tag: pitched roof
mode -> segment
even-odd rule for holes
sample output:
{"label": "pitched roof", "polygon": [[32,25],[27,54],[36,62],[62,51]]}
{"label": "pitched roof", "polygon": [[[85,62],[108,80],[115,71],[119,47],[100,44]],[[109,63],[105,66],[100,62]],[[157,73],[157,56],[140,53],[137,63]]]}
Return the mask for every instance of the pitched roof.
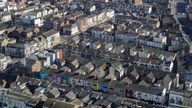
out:
{"label": "pitched roof", "polygon": [[172,80],[169,75],[166,75],[163,79],[163,85],[166,84],[170,84],[168,83],[172,82]]}
{"label": "pitched roof", "polygon": [[146,81],[143,80],[139,82],[138,85],[145,86],[149,86]]}
{"label": "pitched roof", "polygon": [[53,29],[50,30],[43,33],[42,34],[43,36],[48,37],[53,35],[59,32]]}
{"label": "pitched roof", "polygon": [[138,77],[139,75],[136,69],[134,69],[131,73],[131,75],[135,76],[133,77]]}
{"label": "pitched roof", "polygon": [[54,88],[49,91],[53,96],[54,94],[55,99],[56,98],[60,96],[60,91],[56,88]]}
{"label": "pitched roof", "polygon": [[71,91],[65,95],[67,98],[71,99],[75,99],[76,98],[76,94],[72,91]]}
{"label": "pitched roof", "polygon": [[147,73],[147,77],[150,79],[155,79],[155,77],[153,73],[151,71],[148,75]]}
{"label": "pitched roof", "polygon": [[123,78],[120,82],[130,84],[132,83],[132,80],[127,77]]}
{"label": "pitched roof", "polygon": [[76,106],[70,103],[58,100],[54,99],[48,98],[45,102],[43,106],[45,107],[52,108],[64,108],[62,107],[69,108],[73,108]]}
{"label": "pitched roof", "polygon": [[126,85],[127,86],[119,84],[115,86],[118,87],[125,88],[129,90],[138,91],[146,93],[148,93],[156,95],[161,95],[163,92],[164,88],[163,87],[155,88],[157,87],[153,87],[147,86],[149,87],[145,86],[137,85],[134,84]]}

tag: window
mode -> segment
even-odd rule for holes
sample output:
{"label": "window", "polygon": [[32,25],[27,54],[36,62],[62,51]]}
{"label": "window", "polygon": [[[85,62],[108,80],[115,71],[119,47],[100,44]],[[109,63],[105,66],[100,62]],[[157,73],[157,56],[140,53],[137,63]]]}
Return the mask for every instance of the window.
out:
{"label": "window", "polygon": [[79,79],[77,83],[80,84],[81,84],[81,81]]}
{"label": "window", "polygon": [[141,99],[141,93],[138,93],[138,98]]}
{"label": "window", "polygon": [[165,69],[165,70],[169,71],[170,70],[167,66]]}
{"label": "window", "polygon": [[156,98],[156,102],[159,102],[159,98],[157,96]]}
{"label": "window", "polygon": [[5,103],[3,103],[4,108],[5,107],[7,107],[9,106]]}
{"label": "window", "polygon": [[148,100],[148,95],[146,93],[144,96],[144,99]]}
{"label": "window", "polygon": [[177,104],[182,105],[184,103],[180,100],[182,99],[180,97],[179,100],[178,99]]}
{"label": "window", "polygon": [[93,84],[93,86],[97,86],[97,84]]}
{"label": "window", "polygon": [[175,103],[175,99],[174,101],[173,96],[170,100],[170,103]]}
{"label": "window", "polygon": [[89,81],[87,84],[88,88],[91,84]]}
{"label": "window", "polygon": [[109,89],[112,91],[115,89],[111,88]]}

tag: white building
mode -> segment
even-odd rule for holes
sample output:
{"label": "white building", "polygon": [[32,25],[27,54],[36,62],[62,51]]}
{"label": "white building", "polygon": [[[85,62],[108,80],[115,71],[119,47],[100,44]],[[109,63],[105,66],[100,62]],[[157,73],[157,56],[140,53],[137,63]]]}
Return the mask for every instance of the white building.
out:
{"label": "white building", "polygon": [[162,63],[161,66],[161,70],[164,71],[168,72],[172,72],[174,65],[175,64],[171,61],[166,61]]}
{"label": "white building", "polygon": [[[35,107],[35,104],[37,104],[39,99],[35,98],[33,99],[37,101],[36,102],[31,100],[33,98],[31,98],[32,96],[31,95],[27,95],[17,92],[11,91],[11,92],[9,91],[1,94],[0,95],[0,102],[3,103],[4,107],[3,105],[3,108],[31,108]],[[32,102],[34,103],[31,103]],[[33,106],[30,106],[31,105]]]}
{"label": "white building", "polygon": [[46,39],[47,43],[47,48],[52,48],[57,45],[60,44],[61,41],[60,34],[58,31],[52,29],[48,31],[47,31],[42,34]]}
{"label": "white building", "polygon": [[160,36],[156,37],[153,37],[153,41],[158,42],[165,44],[167,44],[167,37],[165,36]]}
{"label": "white building", "polygon": [[192,93],[188,91],[180,90],[174,89],[176,90],[171,90],[169,94],[169,106],[172,107],[177,107],[186,108],[190,108],[192,105],[192,98],[191,100],[192,96]]}
{"label": "white building", "polygon": [[136,35],[138,34],[130,33],[118,32],[115,34],[115,38],[116,42],[120,42],[125,43],[135,42],[138,36]]}
{"label": "white building", "polygon": [[1,16],[0,21],[3,22],[7,22],[12,20],[11,13],[5,12],[4,13],[0,13]]}
{"label": "white building", "polygon": [[11,62],[11,58],[9,56],[5,56],[5,55],[0,53],[0,70],[2,70],[6,69],[7,65]]}
{"label": "white building", "polygon": [[126,88],[128,88],[133,92],[132,96],[135,98],[140,99],[147,101],[152,101],[156,103],[164,104],[165,102],[166,88],[160,87],[149,87],[137,85],[130,85]]}
{"label": "white building", "polygon": [[157,41],[154,41],[152,37],[144,36],[139,36],[137,40],[137,44],[148,46],[156,48],[161,48],[162,50],[165,46],[165,43],[160,42],[156,42],[160,40],[156,39],[155,40]]}
{"label": "white building", "polygon": [[47,48],[47,46],[46,39],[41,35],[36,37],[33,39],[33,40],[37,42],[38,46],[39,51],[40,50],[43,50]]}
{"label": "white building", "polygon": [[71,36],[78,34],[80,32],[78,27],[77,24],[72,24],[70,25],[65,25],[63,29],[63,33],[66,35],[73,35]]}
{"label": "white building", "polygon": [[70,25],[71,24],[66,25],[63,30],[64,34],[71,35],[72,35],[76,33],[85,31],[91,27],[92,27],[105,22],[111,20],[115,15],[114,10],[110,9],[106,9],[104,10],[99,13],[94,13],[91,15],[78,19],[75,23]]}

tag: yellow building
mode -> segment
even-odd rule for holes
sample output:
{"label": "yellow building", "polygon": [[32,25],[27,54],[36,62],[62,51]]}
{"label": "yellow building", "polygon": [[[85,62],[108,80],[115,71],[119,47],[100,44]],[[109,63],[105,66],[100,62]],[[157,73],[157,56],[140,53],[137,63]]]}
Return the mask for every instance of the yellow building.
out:
{"label": "yellow building", "polygon": [[142,4],[142,0],[133,0],[133,3],[136,5],[141,5]]}

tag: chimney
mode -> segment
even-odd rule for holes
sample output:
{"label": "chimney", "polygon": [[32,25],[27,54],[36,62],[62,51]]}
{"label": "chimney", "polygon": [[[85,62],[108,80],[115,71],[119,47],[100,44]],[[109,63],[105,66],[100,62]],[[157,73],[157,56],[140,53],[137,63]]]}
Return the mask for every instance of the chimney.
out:
{"label": "chimney", "polygon": [[67,25],[69,25],[69,21],[67,19],[66,24]]}
{"label": "chimney", "polygon": [[2,80],[3,82],[3,83],[2,87],[5,88],[7,84],[7,81],[6,80]]}
{"label": "chimney", "polygon": [[20,76],[18,75],[15,81],[19,81],[18,80]]}
{"label": "chimney", "polygon": [[175,88],[178,88],[179,86],[179,74],[177,72],[176,76],[176,80],[175,78],[174,84]]}

